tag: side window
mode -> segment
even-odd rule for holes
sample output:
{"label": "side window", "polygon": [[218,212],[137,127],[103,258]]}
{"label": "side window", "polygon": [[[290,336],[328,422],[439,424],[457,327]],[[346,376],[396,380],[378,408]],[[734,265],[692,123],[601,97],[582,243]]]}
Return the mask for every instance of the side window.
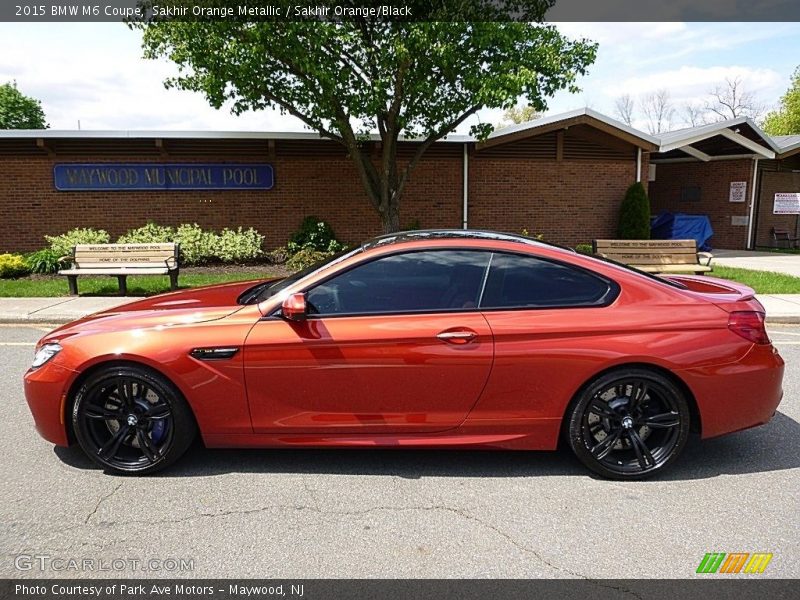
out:
{"label": "side window", "polygon": [[588,306],[601,304],[612,291],[612,284],[581,269],[528,256],[496,253],[491,264],[485,290],[480,308],[507,308],[573,306]]}
{"label": "side window", "polygon": [[490,252],[437,250],[405,253],[388,256],[360,265],[309,290],[306,297],[311,314],[331,315],[463,310],[476,309],[486,269],[490,256]]}

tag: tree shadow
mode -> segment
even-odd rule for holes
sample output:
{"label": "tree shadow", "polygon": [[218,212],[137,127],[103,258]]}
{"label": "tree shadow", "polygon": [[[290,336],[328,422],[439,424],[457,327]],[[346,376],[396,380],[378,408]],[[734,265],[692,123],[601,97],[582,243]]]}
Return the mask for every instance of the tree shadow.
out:
{"label": "tree shadow", "polygon": [[[595,476],[583,467],[565,446],[554,452],[448,450],[370,449],[207,449],[198,442],[175,465],[153,476],[163,478],[209,476],[231,473],[358,475],[371,476],[392,476],[410,479],[421,479],[427,477],[494,477]],[[702,441],[696,436],[691,437],[679,461],[661,476],[656,476],[652,481],[706,479],[720,476],[786,470],[800,467],[800,454],[794,451],[800,438],[800,424],[779,411],[768,425],[715,439]],[[69,448],[55,447],[54,452],[61,461],[74,468],[100,470],[76,445]]]}

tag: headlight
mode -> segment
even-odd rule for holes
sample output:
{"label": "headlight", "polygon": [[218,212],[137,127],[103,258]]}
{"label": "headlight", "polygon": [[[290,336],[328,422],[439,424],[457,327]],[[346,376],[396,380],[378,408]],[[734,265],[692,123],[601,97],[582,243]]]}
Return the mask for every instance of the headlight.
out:
{"label": "headlight", "polygon": [[53,358],[56,354],[62,350],[62,347],[57,343],[46,343],[36,351],[32,365],[32,368],[38,368]]}

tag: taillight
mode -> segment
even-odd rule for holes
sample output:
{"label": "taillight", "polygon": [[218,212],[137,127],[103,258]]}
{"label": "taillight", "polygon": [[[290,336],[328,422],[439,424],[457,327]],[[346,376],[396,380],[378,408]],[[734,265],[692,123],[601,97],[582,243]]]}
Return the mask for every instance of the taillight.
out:
{"label": "taillight", "polygon": [[769,344],[771,343],[765,327],[765,317],[764,313],[755,311],[736,311],[729,314],[728,327],[733,332],[747,340],[757,344]]}

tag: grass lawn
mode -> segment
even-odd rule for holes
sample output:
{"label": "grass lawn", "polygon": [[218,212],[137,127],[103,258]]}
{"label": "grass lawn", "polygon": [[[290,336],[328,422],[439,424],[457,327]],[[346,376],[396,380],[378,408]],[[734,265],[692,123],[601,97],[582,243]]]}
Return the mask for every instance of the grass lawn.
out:
{"label": "grass lawn", "polygon": [[[67,278],[63,276],[34,276],[15,279],[0,279],[0,297],[49,297],[68,296],[68,285]],[[194,287],[227,282],[269,278],[280,275],[264,269],[260,272],[249,271],[216,273],[181,273],[179,280],[180,288]],[[130,276],[127,280],[128,296],[145,296],[169,291],[169,278],[165,276]],[[86,277],[78,277],[78,289],[81,296],[87,295],[114,296],[118,294],[118,285],[116,277]]]}
{"label": "grass lawn", "polygon": [[778,273],[714,265],[711,276],[736,281],[752,288],[758,293],[765,294],[800,294],[800,278]]}

